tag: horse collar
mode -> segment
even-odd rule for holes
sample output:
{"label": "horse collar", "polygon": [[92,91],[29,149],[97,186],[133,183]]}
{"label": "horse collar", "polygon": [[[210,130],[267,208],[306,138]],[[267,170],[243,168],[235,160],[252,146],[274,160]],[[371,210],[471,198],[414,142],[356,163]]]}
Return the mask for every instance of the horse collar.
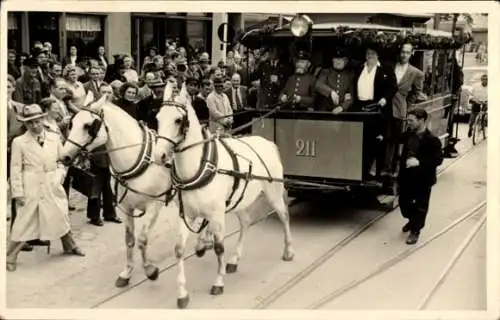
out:
{"label": "horse collar", "polygon": [[[193,178],[183,181],[176,172],[175,157],[172,164],[172,181],[175,188],[182,190],[193,190],[205,187],[207,185],[213,180],[217,172],[218,160],[218,154],[217,145],[215,140],[211,140],[203,143],[203,150],[201,164],[197,172]],[[202,129],[203,139],[207,139],[209,135],[205,129]]]}
{"label": "horse collar", "polygon": [[153,132],[149,129],[143,124],[140,125],[143,135],[143,143],[139,155],[135,164],[129,169],[125,171],[120,172],[116,171],[112,166],[111,171],[113,175],[123,180],[131,179],[136,177],[140,175],[147,169],[151,162],[153,154],[153,147],[154,137]]}

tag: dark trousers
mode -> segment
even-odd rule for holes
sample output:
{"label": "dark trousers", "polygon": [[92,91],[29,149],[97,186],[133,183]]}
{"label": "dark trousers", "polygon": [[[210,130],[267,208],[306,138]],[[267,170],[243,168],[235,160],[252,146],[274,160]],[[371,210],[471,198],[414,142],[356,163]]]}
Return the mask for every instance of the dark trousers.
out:
{"label": "dark trousers", "polygon": [[426,217],[427,216],[432,186],[416,186],[413,181],[412,186],[407,186],[404,184],[400,185],[399,196],[399,205],[403,217],[409,220],[410,231],[414,233],[418,234],[425,225]]}
{"label": "dark trousers", "polygon": [[398,140],[404,128],[404,120],[392,117],[391,117],[387,119],[386,125],[387,124],[385,137],[385,149],[384,166],[383,170],[388,174],[392,174],[396,173],[400,153]]}
{"label": "dark trousers", "polygon": [[113,192],[110,185],[111,175],[108,167],[103,168],[92,165],[90,169],[92,173],[96,174],[99,178],[100,182],[99,181],[100,187],[99,197],[93,198],[89,198],[87,205],[87,217],[92,220],[96,220],[100,219],[101,201],[102,199],[103,209],[103,217],[106,219],[112,219],[116,217],[116,214],[113,201]]}
{"label": "dark trousers", "polygon": [[[384,147],[383,149],[384,142],[376,138],[380,135],[385,136],[385,117],[382,113],[378,115],[369,117],[364,121],[363,140],[363,176],[367,177],[375,160],[376,162],[376,175],[379,176],[384,164]],[[358,101],[352,111],[362,112],[363,107],[375,103],[375,101],[370,100],[368,101]]]}
{"label": "dark trousers", "polygon": [[[235,111],[235,113],[233,117],[233,122],[232,129],[234,129],[246,124],[253,120],[250,113],[245,113],[237,114],[244,111],[242,110],[237,110],[239,111]],[[235,131],[235,135],[251,134],[252,129],[251,125],[250,127],[245,128],[236,132]]]}

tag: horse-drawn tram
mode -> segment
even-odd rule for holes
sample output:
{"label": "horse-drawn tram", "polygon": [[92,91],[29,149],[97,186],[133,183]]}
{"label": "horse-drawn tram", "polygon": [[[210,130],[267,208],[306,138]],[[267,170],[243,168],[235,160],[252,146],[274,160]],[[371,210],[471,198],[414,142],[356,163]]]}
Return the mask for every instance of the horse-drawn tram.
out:
{"label": "horse-drawn tram", "polygon": [[[433,30],[422,31],[369,24],[333,23],[314,24],[307,16],[297,15],[289,25],[251,30],[239,36],[239,42],[249,49],[263,49],[278,58],[278,68],[262,68],[260,74],[260,87],[269,97],[274,89],[278,93],[277,102],[266,105],[258,104],[257,110],[251,111],[253,120],[252,134],[260,135],[275,142],[280,150],[285,172],[286,184],[290,196],[297,197],[342,189],[347,190],[371,188],[377,194],[395,193],[395,169],[386,180],[379,175],[373,176],[373,170],[369,165],[371,152],[385,152],[386,130],[381,125],[382,141],[370,139],[370,129],[384,123],[385,114],[379,102],[366,106],[356,105],[356,97],[343,97],[344,101],[349,98],[355,102],[345,111],[332,106],[329,90],[337,84],[337,94],[338,104],[342,105],[342,94],[356,91],[356,69],[359,75],[366,58],[367,49],[375,48],[381,65],[394,66],[400,55],[404,43],[412,44],[413,54],[409,63],[421,70],[420,88],[415,88],[418,94],[407,108],[424,108],[429,114],[429,129],[441,139],[443,147],[447,145],[453,133],[453,98],[461,82],[456,80],[462,74],[455,58],[455,51],[470,40],[465,34],[453,37],[451,33]],[[287,93],[298,94],[306,79],[293,73],[304,51],[310,64],[305,73],[310,75],[315,83],[307,94],[310,99],[309,104],[285,101]],[[344,58],[347,63],[343,71],[333,70],[331,65],[337,63],[333,58]],[[325,94],[321,90],[321,81],[330,85]],[[393,89],[385,88],[380,90],[394,90],[392,97],[399,90],[396,82]],[[325,97],[330,103],[330,107],[324,107]],[[404,125],[407,110],[401,116]],[[354,90],[345,90],[350,84]],[[339,77],[336,81],[326,78]],[[375,78],[375,88],[379,79]],[[396,143],[396,151],[401,149]],[[272,75],[273,70],[279,74]]]}

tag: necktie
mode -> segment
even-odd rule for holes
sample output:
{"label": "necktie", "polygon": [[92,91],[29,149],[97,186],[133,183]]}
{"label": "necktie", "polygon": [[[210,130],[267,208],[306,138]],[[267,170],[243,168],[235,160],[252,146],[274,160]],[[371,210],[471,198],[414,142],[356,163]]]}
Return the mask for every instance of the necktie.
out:
{"label": "necktie", "polygon": [[37,141],[42,148],[44,144],[44,140],[42,136],[41,135],[37,137]]}
{"label": "necktie", "polygon": [[235,89],[236,101],[236,106],[238,110],[241,109],[242,105],[242,104],[240,96],[239,88],[237,89]]}

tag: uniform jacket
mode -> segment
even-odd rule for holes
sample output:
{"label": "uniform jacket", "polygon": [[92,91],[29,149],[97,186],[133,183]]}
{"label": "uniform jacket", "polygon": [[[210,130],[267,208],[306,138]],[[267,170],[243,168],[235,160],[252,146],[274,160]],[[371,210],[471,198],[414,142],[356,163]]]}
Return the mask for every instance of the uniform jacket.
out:
{"label": "uniform jacket", "polygon": [[408,108],[408,104],[412,104],[416,103],[417,99],[422,95],[423,89],[424,73],[420,70],[410,65],[409,64],[406,72],[401,79],[398,85],[398,89],[392,100],[392,116],[399,119],[405,119],[407,115]]}
{"label": "uniform jacket", "polygon": [[287,81],[284,88],[281,93],[281,95],[286,95],[288,99],[296,95],[301,97],[298,107],[302,109],[305,109],[313,107],[315,91],[315,77],[311,74],[308,73],[304,74],[295,74],[290,77]]}
{"label": "uniform jacket", "polygon": [[323,69],[320,73],[316,85],[316,91],[319,95],[316,104],[316,110],[324,111],[328,110],[329,111],[333,110],[338,105],[334,105],[330,95],[333,89],[339,96],[339,106],[346,110],[353,104],[354,80],[354,75],[352,71],[344,69],[340,71],[332,68],[329,69]]}
{"label": "uniform jacket", "polygon": [[138,120],[142,120],[146,123],[148,127],[156,131],[158,127],[156,116],[160,109],[162,105],[163,101],[163,97],[155,97],[152,93],[151,95],[142,100],[138,104]]}
{"label": "uniform jacket", "polygon": [[[257,76],[260,81],[260,85],[258,95],[257,108],[267,108],[271,107],[278,102],[280,93],[285,85],[288,78],[290,74],[289,69],[280,61],[278,61],[276,67],[272,66],[269,61],[263,61],[259,66],[256,72]],[[271,75],[276,75],[278,79],[277,83],[271,83]]]}
{"label": "uniform jacket", "polygon": [[429,187],[435,184],[437,180],[437,167],[442,164],[443,160],[442,146],[440,140],[427,129],[420,136],[415,156],[419,161],[419,166],[410,168],[406,168],[406,161],[408,157],[410,140],[415,133],[408,131],[404,133],[401,137],[403,144],[403,148],[398,179],[400,186],[419,187]]}
{"label": "uniform jacket", "polygon": [[45,141],[42,148],[29,131],[13,140],[12,147],[11,170],[11,190],[12,198],[24,197],[25,205],[17,208],[17,216],[11,232],[11,240],[16,241],[27,241],[32,239],[49,240],[57,240],[70,230],[67,196],[62,185],[66,174],[66,168],[57,161],[62,154],[62,145],[59,135],[45,131]]}
{"label": "uniform jacket", "polygon": [[[239,109],[241,109],[246,107],[247,105],[247,100],[248,90],[246,86],[244,86],[240,85],[238,89],[241,101],[240,100],[241,106],[240,104]],[[237,106],[236,108],[236,103],[233,99],[233,88],[230,88],[225,92],[229,99],[230,104],[233,109],[234,110],[238,110]]]}
{"label": "uniform jacket", "polygon": [[36,78],[30,79],[26,77],[22,77],[16,80],[16,88],[13,94],[13,99],[18,102],[25,104],[30,104],[39,103],[42,98],[42,91],[41,93],[42,88],[40,82]]}
{"label": "uniform jacket", "polygon": [[[385,98],[386,104],[381,113],[388,115],[392,115],[392,100],[398,89],[397,84],[395,73],[393,68],[381,64],[380,66],[376,66],[376,71],[374,82],[374,99],[377,103],[380,99]],[[364,67],[364,63],[363,65],[357,67],[355,72],[353,88],[354,94],[354,103],[358,102],[357,88],[357,84]]]}

